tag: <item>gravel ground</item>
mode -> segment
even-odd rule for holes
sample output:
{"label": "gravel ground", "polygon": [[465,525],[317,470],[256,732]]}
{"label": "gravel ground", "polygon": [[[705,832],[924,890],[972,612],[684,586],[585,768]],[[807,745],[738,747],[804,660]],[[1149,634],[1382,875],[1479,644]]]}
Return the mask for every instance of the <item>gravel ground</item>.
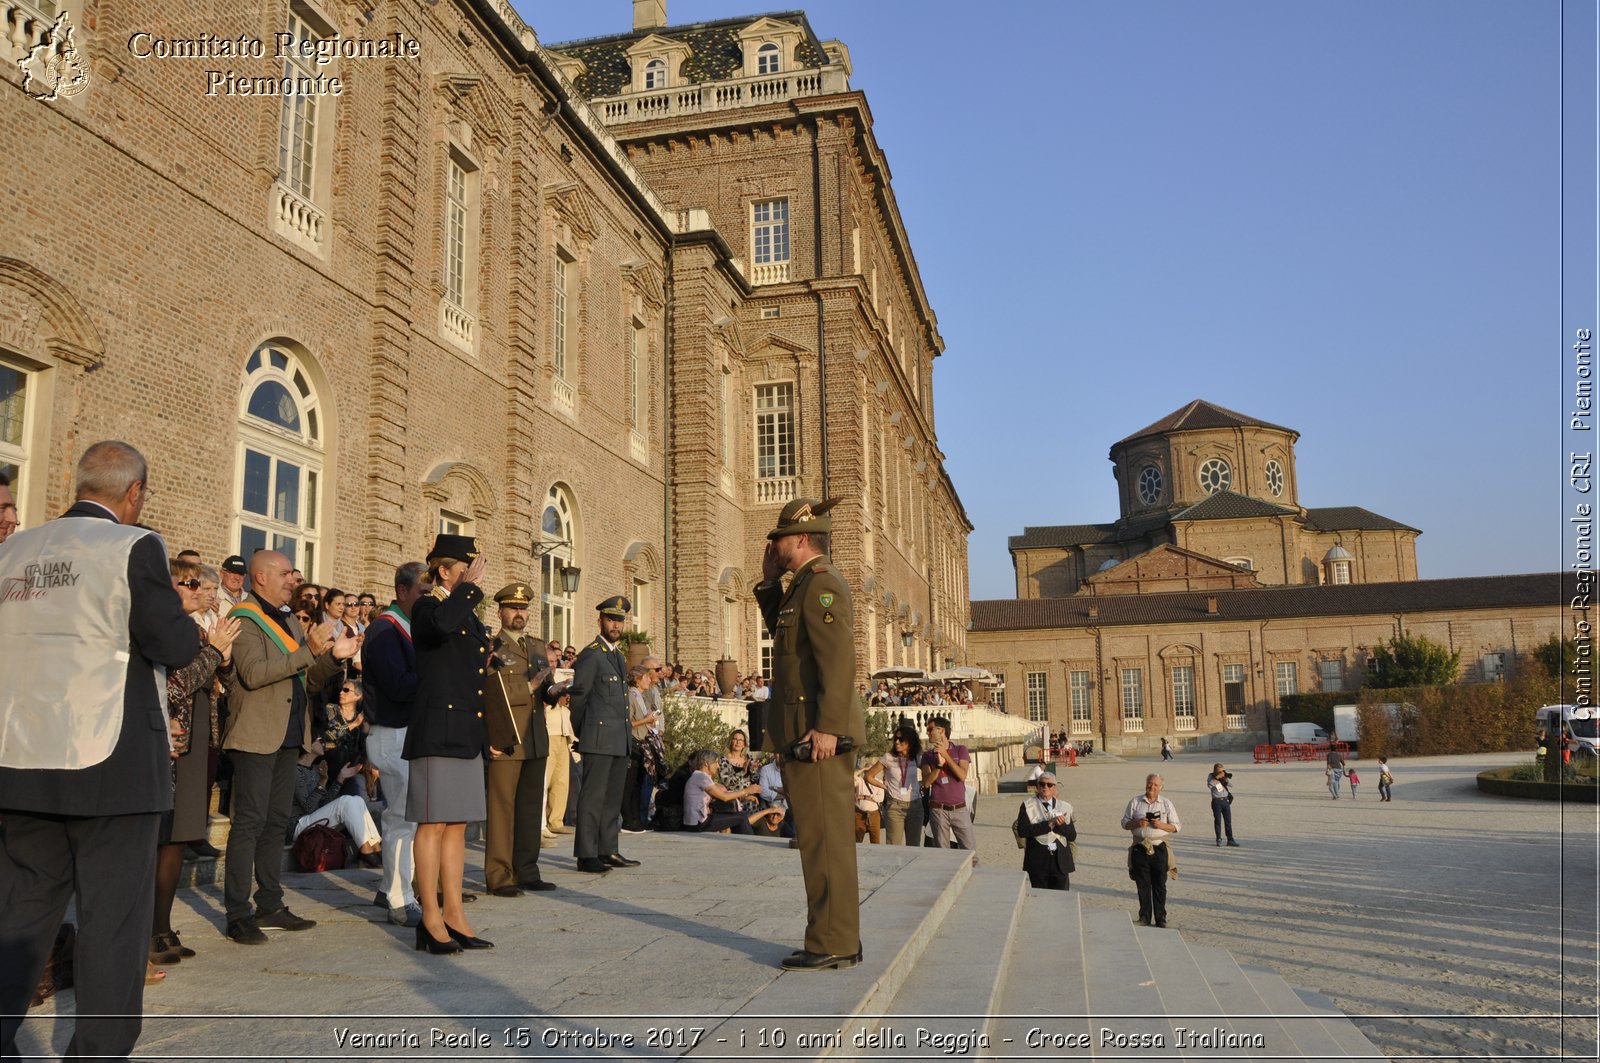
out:
{"label": "gravel ground", "polygon": [[[1259,765],[1222,758],[1234,775],[1234,829],[1241,848],[1215,848],[1205,778],[1216,756],[1191,754],[1164,764],[1157,758],[1092,760],[1058,771],[1079,826],[1078,869],[1071,882],[1084,905],[1136,910],[1136,896],[1124,869],[1125,835],[1118,826],[1122,810],[1150,772],[1160,772],[1184,826],[1176,843],[1181,875],[1169,888],[1169,923],[1193,944],[1226,948],[1237,960],[1269,966],[1293,985],[1327,994],[1391,1059],[1597,1058],[1597,816],[1597,807],[1500,798],[1476,790],[1476,772],[1524,759],[1506,754],[1396,760],[1393,802],[1378,802],[1376,761],[1354,761],[1363,779],[1358,800],[1331,800],[1320,764]],[[982,796],[977,813],[978,856],[985,866],[1021,865],[1009,828],[1022,794]]]}

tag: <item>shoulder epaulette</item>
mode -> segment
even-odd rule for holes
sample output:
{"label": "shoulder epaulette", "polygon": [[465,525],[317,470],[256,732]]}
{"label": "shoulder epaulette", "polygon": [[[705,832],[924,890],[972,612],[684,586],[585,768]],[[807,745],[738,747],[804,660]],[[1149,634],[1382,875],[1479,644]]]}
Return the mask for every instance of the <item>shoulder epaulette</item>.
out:
{"label": "shoulder epaulette", "polygon": [[827,565],[819,562],[812,567],[811,571],[815,573],[825,573],[830,571]]}
{"label": "shoulder epaulette", "polygon": [[430,593],[433,598],[442,601],[448,599],[450,592],[444,588],[436,586]]}

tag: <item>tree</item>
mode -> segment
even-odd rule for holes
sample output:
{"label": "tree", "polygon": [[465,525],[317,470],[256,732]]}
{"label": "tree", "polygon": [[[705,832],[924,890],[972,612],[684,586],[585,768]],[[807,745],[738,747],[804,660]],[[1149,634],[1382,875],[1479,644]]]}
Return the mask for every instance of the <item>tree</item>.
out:
{"label": "tree", "polygon": [[1550,678],[1559,680],[1563,678],[1566,671],[1577,658],[1577,645],[1575,640],[1565,639],[1552,635],[1549,640],[1532,650],[1532,655],[1540,664]]}
{"label": "tree", "polygon": [[1449,685],[1458,679],[1461,655],[1435,643],[1423,636],[1409,636],[1402,633],[1373,649],[1370,656],[1376,664],[1367,681],[1368,687],[1387,688]]}

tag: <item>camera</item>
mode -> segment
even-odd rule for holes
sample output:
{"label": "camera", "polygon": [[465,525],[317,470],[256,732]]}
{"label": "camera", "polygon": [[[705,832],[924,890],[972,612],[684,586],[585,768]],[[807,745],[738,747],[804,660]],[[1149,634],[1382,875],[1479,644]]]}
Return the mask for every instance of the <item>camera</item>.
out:
{"label": "camera", "polygon": [[1145,818],[1152,821],[1160,821],[1162,814],[1160,809],[1150,809],[1147,813]]}

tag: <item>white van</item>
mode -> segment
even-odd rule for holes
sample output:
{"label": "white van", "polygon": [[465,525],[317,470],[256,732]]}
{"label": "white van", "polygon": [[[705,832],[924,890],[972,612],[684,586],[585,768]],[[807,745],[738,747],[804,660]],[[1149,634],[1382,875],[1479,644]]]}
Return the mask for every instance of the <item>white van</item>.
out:
{"label": "white van", "polygon": [[1330,738],[1328,732],[1316,724],[1309,722],[1290,722],[1282,725],[1283,734],[1281,741],[1285,743],[1317,743],[1328,742]]}
{"label": "white van", "polygon": [[1562,732],[1574,740],[1573,753],[1580,756],[1595,756],[1600,753],[1600,716],[1593,707],[1559,704],[1543,706],[1535,712],[1535,730],[1550,733]]}

